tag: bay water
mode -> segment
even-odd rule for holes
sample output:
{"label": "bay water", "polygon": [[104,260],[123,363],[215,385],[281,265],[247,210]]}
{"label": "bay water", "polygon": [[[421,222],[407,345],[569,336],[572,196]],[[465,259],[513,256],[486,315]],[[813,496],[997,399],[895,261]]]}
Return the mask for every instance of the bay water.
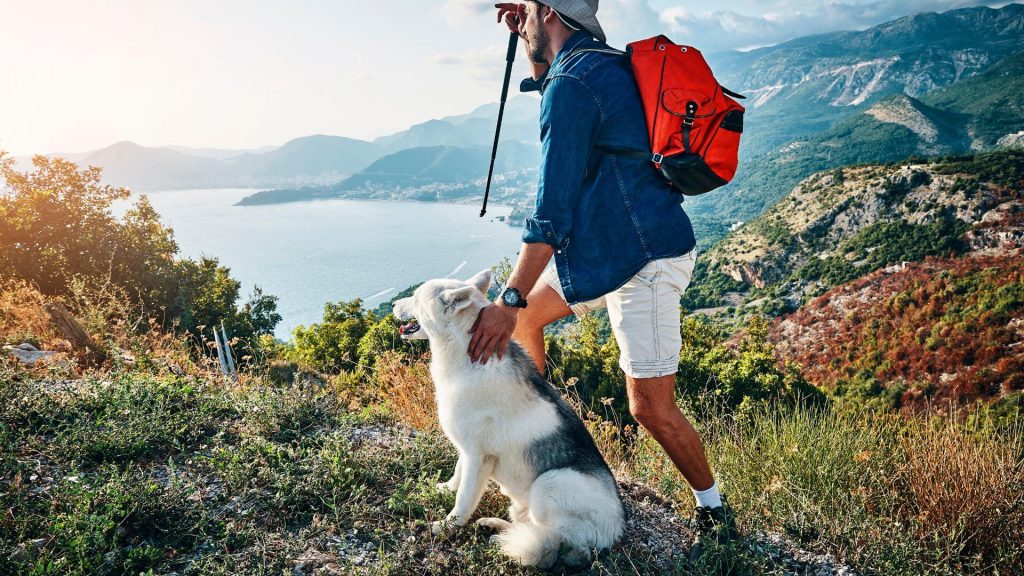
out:
{"label": "bay water", "polygon": [[499,262],[505,256],[514,261],[520,245],[521,228],[509,226],[496,217],[509,215],[509,207],[489,206],[487,217],[479,218],[479,206],[391,201],[322,200],[257,206],[234,206],[240,199],[257,191],[244,189],[164,191],[146,194],[166,225],[172,226],[182,255],[195,258],[206,256],[217,257],[243,285],[243,297],[247,297],[255,286],[279,298],[278,311],[283,318],[274,335],[287,341],[296,326],[320,321],[325,303],[361,298],[370,310],[405,288],[428,279],[450,277],[464,279]]}

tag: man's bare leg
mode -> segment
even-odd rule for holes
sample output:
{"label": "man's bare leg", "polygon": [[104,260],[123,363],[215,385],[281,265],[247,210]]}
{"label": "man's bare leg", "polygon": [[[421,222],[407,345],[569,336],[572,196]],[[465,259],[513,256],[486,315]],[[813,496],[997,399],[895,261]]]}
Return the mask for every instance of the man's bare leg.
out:
{"label": "man's bare leg", "polygon": [[545,356],[544,327],[553,322],[571,314],[571,310],[559,294],[544,281],[540,279],[527,296],[528,306],[520,312],[513,337],[518,343],[524,347],[542,375],[545,373]]}
{"label": "man's bare leg", "polygon": [[714,481],[700,438],[695,429],[679,409],[675,401],[675,375],[654,378],[638,378],[626,377],[630,411],[633,416],[655,439],[662,447],[693,490],[700,491],[713,487]]}

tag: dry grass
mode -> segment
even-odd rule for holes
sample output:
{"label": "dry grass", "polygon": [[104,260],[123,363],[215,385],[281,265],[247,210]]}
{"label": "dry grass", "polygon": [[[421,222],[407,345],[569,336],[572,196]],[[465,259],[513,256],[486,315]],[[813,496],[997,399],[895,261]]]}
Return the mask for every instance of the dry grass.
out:
{"label": "dry grass", "polygon": [[42,294],[28,282],[15,280],[0,280],[0,344],[11,345],[30,343],[42,350],[54,351],[63,353],[53,361],[33,367],[33,371],[46,371],[58,364],[75,373],[90,363],[63,362],[65,360],[86,359],[57,331],[43,305],[60,300],[67,305],[76,320],[99,347],[107,353],[109,367],[128,362],[139,362],[176,373],[197,372],[210,376],[213,365],[203,361],[201,355],[190,355],[188,343],[172,333],[160,329],[156,320],[141,313],[130,304],[131,300],[123,291],[108,283],[92,283],[76,280],[72,281],[70,293],[66,298],[54,298]]}
{"label": "dry grass", "polygon": [[42,346],[55,346],[61,343],[59,336],[50,325],[49,317],[43,309],[48,300],[33,287],[24,281],[0,281],[0,342],[13,345],[29,342]]}
{"label": "dry grass", "polygon": [[986,434],[966,429],[949,419],[912,427],[899,446],[903,457],[896,460],[896,473],[902,488],[910,495],[908,504],[901,512],[913,520],[923,541],[944,542],[948,550],[960,557],[978,557],[988,565],[1006,564],[1007,556],[1000,562],[997,557],[1006,554],[1020,555],[1021,536],[1024,532],[1024,463],[1021,459],[1019,445],[998,440]]}
{"label": "dry grass", "polygon": [[434,389],[427,364],[421,360],[416,360],[411,363],[404,360],[406,356],[396,353],[386,353],[377,359],[375,381],[378,388],[376,392],[381,400],[393,413],[400,422],[420,431],[440,431],[437,413]]}
{"label": "dry grass", "polygon": [[[716,473],[740,513],[744,528],[783,532],[816,551],[833,553],[871,574],[917,573],[939,575],[984,572],[1015,574],[1024,567],[1024,432],[988,433],[938,415],[907,420],[897,415],[815,408],[760,407],[739,415],[710,411],[698,424]],[[670,498],[682,510],[692,505],[689,487],[659,445],[644,431],[621,425],[613,412],[601,415],[586,408],[575,392],[575,381],[554,383],[583,420],[609,465],[622,476],[647,484]],[[401,422],[420,430],[438,430],[434,390],[425,361],[394,354],[379,359],[373,393]]]}

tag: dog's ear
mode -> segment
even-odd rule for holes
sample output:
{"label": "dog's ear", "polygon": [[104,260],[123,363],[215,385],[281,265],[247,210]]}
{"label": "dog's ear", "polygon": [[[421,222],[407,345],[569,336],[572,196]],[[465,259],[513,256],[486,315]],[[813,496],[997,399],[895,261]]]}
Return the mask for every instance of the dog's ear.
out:
{"label": "dog's ear", "polygon": [[486,295],[492,283],[492,272],[489,270],[483,270],[466,281],[469,285],[470,284]]}
{"label": "dog's ear", "polygon": [[477,288],[473,286],[467,286],[465,287],[445,290],[440,294],[439,299],[447,312],[457,311],[467,307],[471,304],[473,296],[477,292]]}

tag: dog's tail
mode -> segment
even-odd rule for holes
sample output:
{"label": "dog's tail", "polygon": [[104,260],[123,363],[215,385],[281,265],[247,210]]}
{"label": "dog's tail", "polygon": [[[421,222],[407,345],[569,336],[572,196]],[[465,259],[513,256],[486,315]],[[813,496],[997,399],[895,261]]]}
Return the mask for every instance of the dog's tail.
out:
{"label": "dog's tail", "polygon": [[507,530],[497,536],[502,552],[526,566],[536,566],[543,569],[550,568],[557,559],[559,548],[562,540],[559,534],[552,530],[534,522],[514,522]]}

